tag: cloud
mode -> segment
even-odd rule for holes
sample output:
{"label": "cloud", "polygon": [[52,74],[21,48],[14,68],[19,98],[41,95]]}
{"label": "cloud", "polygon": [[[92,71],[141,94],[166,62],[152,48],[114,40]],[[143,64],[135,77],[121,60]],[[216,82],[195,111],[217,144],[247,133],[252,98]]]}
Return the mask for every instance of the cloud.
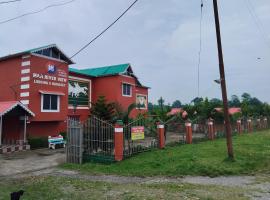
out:
{"label": "cloud", "polygon": [[[76,63],[75,67],[91,67],[130,62],[141,82],[146,85],[151,87],[150,94],[150,100],[156,102],[161,95],[169,102],[179,99],[183,102],[190,102],[197,94],[197,72],[199,41],[199,27],[200,1],[158,0],[149,0],[147,1],[139,1],[131,11],[105,34],[74,59]],[[55,43],[69,55],[72,54],[107,26],[127,8],[132,1],[122,0],[77,0],[73,3],[60,7],[49,9],[45,12],[23,18],[0,26],[0,55],[5,55],[14,52],[48,44]],[[243,0],[237,1],[219,1],[223,49],[229,95],[242,93],[247,91],[265,101],[270,101],[270,94],[264,91],[269,91],[269,80],[267,76],[270,72],[269,66],[270,62],[269,53],[270,49],[266,45]],[[201,65],[200,70],[200,80],[201,96],[220,97],[220,88],[212,81],[219,77],[217,51],[213,13],[211,1],[205,1],[203,24]],[[0,7],[0,21],[23,13],[41,8],[52,3],[63,2],[59,0],[29,0]],[[263,24],[265,33],[269,36],[270,26],[269,0],[253,1],[255,11]],[[263,58],[258,62],[257,57]]]}

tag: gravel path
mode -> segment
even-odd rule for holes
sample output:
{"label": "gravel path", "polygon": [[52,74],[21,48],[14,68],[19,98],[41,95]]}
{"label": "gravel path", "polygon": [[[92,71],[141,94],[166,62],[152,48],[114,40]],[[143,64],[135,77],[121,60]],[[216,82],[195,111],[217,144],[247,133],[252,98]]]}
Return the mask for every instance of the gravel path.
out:
{"label": "gravel path", "polygon": [[211,185],[227,187],[238,187],[250,191],[246,196],[253,200],[270,200],[270,176],[266,176],[262,175],[258,176],[240,176],[218,177],[213,178],[207,177],[203,177],[199,176],[195,177],[188,176],[180,178],[168,177],[128,177],[112,175],[95,175],[83,174],[79,172],[75,171],[59,169],[59,168],[52,167],[50,168],[42,169],[5,176],[0,177],[2,180],[7,179],[18,179],[27,177],[38,176],[54,176],[85,180],[89,181],[98,182],[107,182],[121,184],[164,184],[168,183],[177,184],[182,184],[186,183],[198,185],[209,185],[210,188]]}
{"label": "gravel path", "polygon": [[0,177],[5,176],[11,176],[15,174],[24,173],[28,172],[29,171],[38,171],[47,168],[49,168],[57,166],[60,164],[65,162],[65,154],[63,149],[54,150],[44,149],[39,149],[41,150],[28,151],[12,153],[13,154],[0,154]]}

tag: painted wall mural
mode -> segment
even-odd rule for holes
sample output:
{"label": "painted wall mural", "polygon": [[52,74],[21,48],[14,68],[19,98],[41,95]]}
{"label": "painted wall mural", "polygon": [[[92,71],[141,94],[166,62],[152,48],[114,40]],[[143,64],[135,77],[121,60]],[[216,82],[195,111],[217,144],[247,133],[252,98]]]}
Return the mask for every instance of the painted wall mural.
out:
{"label": "painted wall mural", "polygon": [[137,94],[136,97],[136,102],[137,108],[142,109],[147,109],[147,96],[145,95]]}
{"label": "painted wall mural", "polygon": [[89,83],[87,82],[82,82],[73,80],[69,80],[68,89],[69,96],[68,97],[69,101],[69,105],[84,106],[89,106]]}

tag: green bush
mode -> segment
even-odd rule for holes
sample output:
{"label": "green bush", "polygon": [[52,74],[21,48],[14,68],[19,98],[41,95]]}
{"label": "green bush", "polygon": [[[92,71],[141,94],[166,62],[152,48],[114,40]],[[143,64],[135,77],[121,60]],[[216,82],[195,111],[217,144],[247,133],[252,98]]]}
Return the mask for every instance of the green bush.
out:
{"label": "green bush", "polygon": [[48,137],[31,137],[33,138],[28,138],[28,142],[31,148],[32,149],[47,148],[48,146]]}
{"label": "green bush", "polygon": [[65,132],[60,132],[59,135],[63,136],[63,139],[66,140],[67,140],[67,133]]}

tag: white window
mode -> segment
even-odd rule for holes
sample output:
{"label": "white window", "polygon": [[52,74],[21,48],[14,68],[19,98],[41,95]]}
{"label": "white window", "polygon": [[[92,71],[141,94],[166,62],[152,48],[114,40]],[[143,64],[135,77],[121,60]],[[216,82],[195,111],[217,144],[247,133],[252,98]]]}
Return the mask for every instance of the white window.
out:
{"label": "white window", "polygon": [[127,83],[123,83],[122,86],[122,95],[124,96],[131,97],[132,95],[132,85]]}
{"label": "white window", "polygon": [[60,97],[59,95],[47,94],[42,94],[41,97],[41,111],[44,112],[59,112],[60,108]]}

